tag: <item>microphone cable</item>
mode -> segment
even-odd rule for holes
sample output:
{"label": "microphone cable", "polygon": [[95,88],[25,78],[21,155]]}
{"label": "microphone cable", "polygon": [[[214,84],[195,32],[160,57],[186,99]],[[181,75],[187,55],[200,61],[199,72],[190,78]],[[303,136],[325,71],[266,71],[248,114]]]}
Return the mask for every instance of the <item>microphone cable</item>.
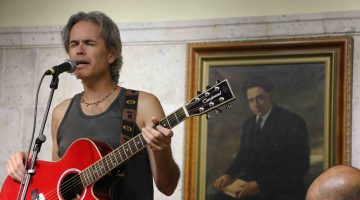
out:
{"label": "microphone cable", "polygon": [[23,190],[25,178],[27,173],[27,168],[30,160],[29,158],[30,152],[34,142],[34,138],[36,127],[37,110],[38,106],[38,99],[40,88],[42,84],[43,80],[46,75],[44,74],[43,74],[39,83],[37,89],[35,97],[35,106],[34,113],[33,128],[31,137],[30,141],[30,145],[26,154],[25,164],[24,164],[25,169],[23,173],[23,175],[18,193],[17,198],[19,200],[21,191]]}

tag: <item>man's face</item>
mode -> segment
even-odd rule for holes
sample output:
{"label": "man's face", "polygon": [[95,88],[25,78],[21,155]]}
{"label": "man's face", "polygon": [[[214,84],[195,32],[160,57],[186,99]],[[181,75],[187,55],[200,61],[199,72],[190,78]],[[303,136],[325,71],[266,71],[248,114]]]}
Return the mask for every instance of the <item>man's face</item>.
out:
{"label": "man's face", "polygon": [[76,77],[82,79],[83,81],[89,79],[98,79],[104,76],[110,76],[109,67],[110,63],[114,62],[115,58],[111,52],[106,48],[104,40],[101,35],[100,31],[99,26],[89,21],[80,21],[73,26],[70,32],[69,43],[69,57],[77,62],[77,67],[75,73]]}
{"label": "man's face", "polygon": [[268,93],[261,87],[255,86],[257,87],[252,87],[247,90],[247,95],[246,93],[248,103],[249,103],[250,108],[253,113],[258,116],[262,116],[266,114],[268,112],[272,105],[272,99],[270,94]]}

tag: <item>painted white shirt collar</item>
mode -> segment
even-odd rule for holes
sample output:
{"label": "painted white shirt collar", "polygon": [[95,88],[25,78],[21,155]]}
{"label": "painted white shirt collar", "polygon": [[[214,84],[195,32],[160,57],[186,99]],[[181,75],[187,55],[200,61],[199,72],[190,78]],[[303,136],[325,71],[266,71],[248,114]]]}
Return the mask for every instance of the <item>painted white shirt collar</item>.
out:
{"label": "painted white shirt collar", "polygon": [[[267,113],[260,118],[262,118],[261,125],[261,129],[262,129],[267,119],[271,112],[273,107],[271,105],[271,107]],[[260,117],[261,116],[256,116],[256,122]]]}

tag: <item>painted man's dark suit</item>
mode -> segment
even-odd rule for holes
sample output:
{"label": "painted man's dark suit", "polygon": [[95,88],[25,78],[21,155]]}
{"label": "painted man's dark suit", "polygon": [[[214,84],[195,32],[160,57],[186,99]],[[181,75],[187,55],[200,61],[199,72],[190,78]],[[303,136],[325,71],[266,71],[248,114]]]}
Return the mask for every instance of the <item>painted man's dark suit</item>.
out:
{"label": "painted man's dark suit", "polygon": [[300,116],[274,104],[272,110],[265,122],[264,125],[256,140],[254,132],[256,116],[252,116],[244,122],[242,131],[240,149],[236,157],[233,161],[226,173],[233,178],[239,178],[248,181],[256,181],[260,188],[261,193],[255,196],[241,199],[252,200],[291,200],[304,199],[305,195],[304,180],[304,175],[308,172],[309,166],[309,148],[308,135],[305,122]]}

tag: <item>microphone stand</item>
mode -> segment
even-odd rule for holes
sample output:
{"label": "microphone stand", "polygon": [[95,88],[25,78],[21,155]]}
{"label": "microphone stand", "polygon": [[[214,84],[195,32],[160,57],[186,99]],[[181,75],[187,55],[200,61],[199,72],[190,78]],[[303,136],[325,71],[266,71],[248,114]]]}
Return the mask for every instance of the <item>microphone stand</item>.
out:
{"label": "microphone stand", "polygon": [[[50,86],[51,90],[44,115],[44,116],[40,130],[39,135],[34,144],[32,157],[30,163],[29,167],[25,176],[25,180],[21,183],[25,186],[22,188],[21,199],[21,200],[25,200],[25,199],[29,185],[31,178],[36,172],[34,168],[37,157],[42,145],[46,140],[46,136],[43,133],[51,104],[55,90],[58,88],[59,78],[58,79],[59,73],[57,69],[53,75],[52,82],[51,80]],[[36,190],[32,191],[31,192],[31,198],[32,200],[39,199],[39,195]]]}

